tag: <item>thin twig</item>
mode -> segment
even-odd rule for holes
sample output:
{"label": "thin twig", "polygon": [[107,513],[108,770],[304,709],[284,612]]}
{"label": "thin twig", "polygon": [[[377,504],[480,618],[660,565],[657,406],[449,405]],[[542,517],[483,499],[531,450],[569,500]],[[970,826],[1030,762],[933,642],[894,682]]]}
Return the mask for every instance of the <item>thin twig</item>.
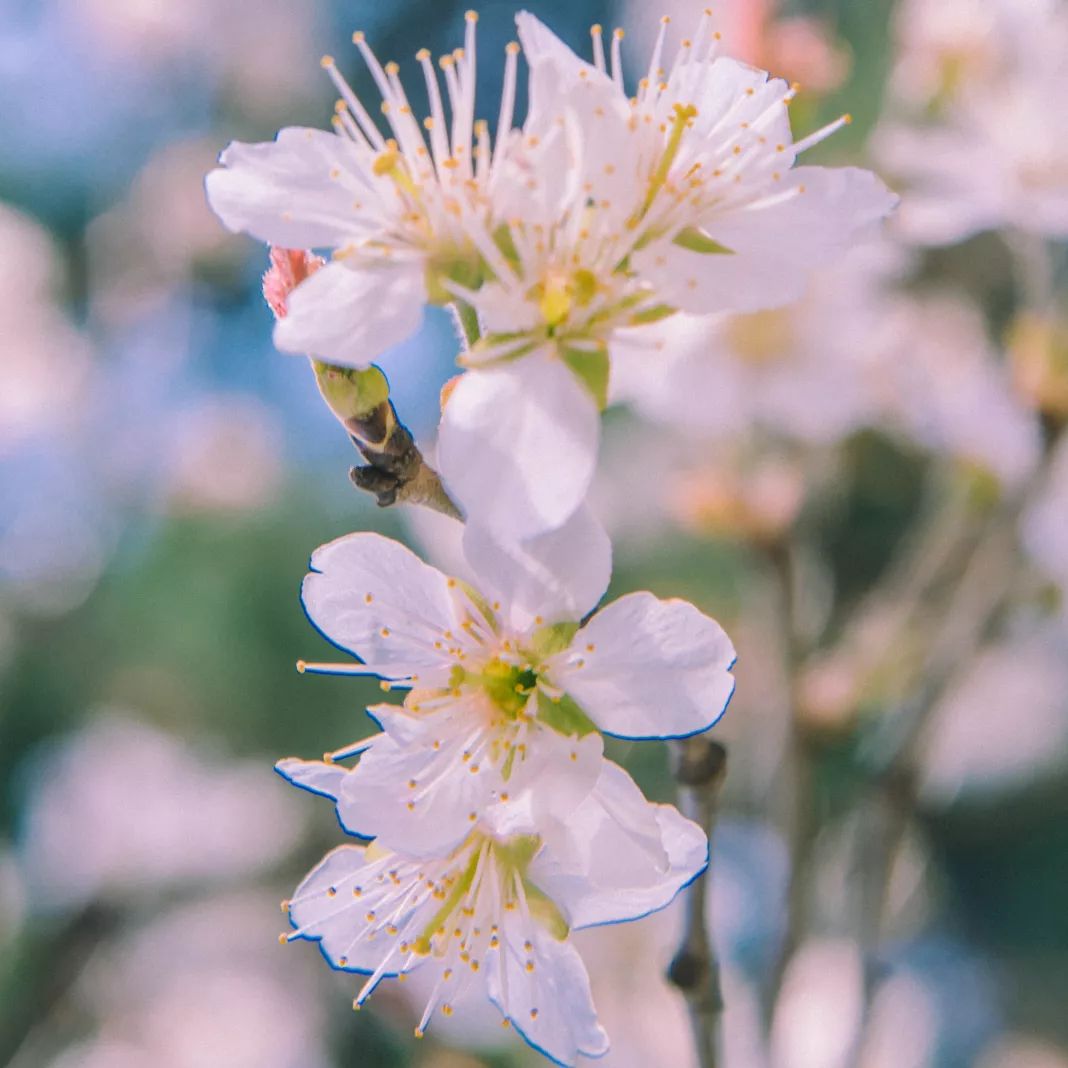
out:
{"label": "thin twig", "polygon": [[1014,565],[1018,544],[1017,526],[1021,515],[1044,487],[1057,438],[1051,437],[1047,442],[1044,459],[1027,483],[990,522],[976,543],[942,616],[942,625],[934,637],[920,673],[920,688],[903,714],[907,716],[896,745],[875,776],[875,790],[868,802],[869,827],[862,832],[861,893],[858,921],[858,937],[864,957],[864,1015],[866,1020],[881,976],[877,953],[884,921],[894,863],[918,804],[920,749],[930,720],[952,685],[962,664],[968,663],[980,649],[1010,598],[1019,572]]}
{"label": "thin twig", "polygon": [[779,591],[782,653],[786,677],[789,729],[787,759],[790,773],[791,801],[788,813],[789,882],[787,892],[785,933],[769,982],[765,1007],[769,1023],[789,964],[803,940],[809,914],[809,898],[814,850],[819,828],[815,792],[815,755],[813,739],[802,721],[797,700],[797,677],[802,655],[797,633],[795,576],[789,544],[782,544],[772,549],[769,556]]}
{"label": "thin twig", "polygon": [[[707,868],[685,891],[685,923],[680,945],[668,969],[668,979],[683,993],[687,1003],[699,1068],[715,1068],[719,1063],[719,1028],[724,1005],[721,988],[719,965],[708,924],[708,897],[709,877]],[[703,735],[676,742],[674,749],[675,769],[679,807],[690,818],[700,825],[708,837],[711,863],[712,838],[718,812],[719,799],[727,770],[727,753],[725,747]]]}

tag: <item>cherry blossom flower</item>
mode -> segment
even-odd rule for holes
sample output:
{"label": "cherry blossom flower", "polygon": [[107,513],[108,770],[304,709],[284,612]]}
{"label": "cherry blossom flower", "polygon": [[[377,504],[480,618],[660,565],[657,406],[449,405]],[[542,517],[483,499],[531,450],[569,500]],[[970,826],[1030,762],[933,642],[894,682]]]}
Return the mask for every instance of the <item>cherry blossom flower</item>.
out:
{"label": "cherry blossom flower", "polygon": [[518,15],[519,36],[531,70],[530,111],[521,133],[512,129],[519,45],[508,46],[496,143],[492,146],[485,123],[474,123],[475,15],[469,12],[465,47],[442,61],[452,120],[448,131],[441,89],[427,52],[419,52],[431,106],[424,136],[393,64],[382,67],[359,33],[355,39],[381,92],[393,137],[386,141],[328,56],[323,62],[341,93],[335,135],[308,129],[284,129],[273,144],[231,144],[208,179],[208,197],[225,224],[283,248],[331,248],[333,261],[296,287],[274,331],[278,348],[360,367],[416,330],[426,302],[467,304],[488,334],[463,360],[481,373],[460,378],[444,411],[440,449],[447,486],[470,517],[517,538],[558,527],[578,508],[592,477],[608,374],[609,347],[618,330],[681,310],[701,314],[718,310],[753,311],[785,304],[802,293],[810,270],[892,209],[894,198],[872,174],[859,170],[794,167],[800,154],[838,129],[847,116],[795,143],[786,112],[795,91],[778,79],[722,56],[708,15],[665,70],[663,32],[633,101],[623,88],[618,31],[607,62],[599,28],[594,30],[594,64],[584,63],[528,13]]}
{"label": "cherry blossom flower", "polygon": [[[428,50],[418,53],[432,111],[421,127],[414,114],[394,62],[382,66],[360,32],[353,36],[382,96],[391,136],[385,137],[328,55],[322,62],[340,94],[332,133],[310,128],[285,128],[272,143],[232,143],[221,155],[222,166],[207,176],[207,195],[213,208],[230,230],[246,232],[283,249],[330,248],[333,260],[292,292],[287,315],[276,322],[275,343],[283,351],[318,356],[334,364],[362,366],[416,331],[428,300],[448,301],[440,283],[449,276],[476,283],[483,264],[495,270],[504,264],[493,238],[493,189],[500,171],[501,143],[492,150],[486,124],[474,120],[476,68],[476,13],[468,12],[464,47],[441,59],[445,97]],[[517,61],[515,48],[507,53],[501,129],[510,130]]]}
{"label": "cherry blossom flower", "polygon": [[727,310],[745,312],[782,306],[803,294],[811,271],[892,210],[894,198],[871,173],[859,170],[794,166],[800,154],[848,122],[847,116],[795,143],[787,114],[794,90],[778,79],[719,54],[719,41],[707,14],[673,57],[666,57],[664,25],[635,98],[624,90],[618,30],[607,61],[599,27],[594,27],[594,64],[584,63],[530,14],[518,15],[519,35],[531,69],[530,112],[524,127],[522,149],[496,191],[506,227],[508,264],[476,290],[453,285],[453,291],[477,310],[487,333],[462,361],[479,372],[461,377],[444,408],[439,448],[442,470],[450,490],[471,517],[517,537],[557,526],[577,507],[590,485],[614,347],[622,330],[656,321],[678,310],[698,315]]}
{"label": "cherry blossom flower", "polygon": [[[668,805],[651,805],[623,769],[605,762],[592,792],[564,817],[544,821],[537,834],[513,834],[508,820],[482,819],[453,850],[440,857],[415,857],[374,842],[369,846],[344,845],[334,850],[306,877],[287,906],[294,931],[279,940],[314,939],[332,967],[369,976],[353,1003],[360,1007],[384,977],[402,976],[420,965],[432,970],[436,980],[415,1034],[422,1036],[436,1010],[449,1017],[470,996],[483,992],[528,1043],[558,1063],[572,1066],[579,1055],[598,1057],[608,1050],[608,1038],[597,1019],[586,968],[568,937],[571,930],[634,919],[664,907],[707,866],[707,841],[701,829]],[[345,780],[357,772],[321,764],[317,770],[307,765],[293,781],[341,802]]]}
{"label": "cherry blossom flower", "polygon": [[[528,833],[554,814],[567,813],[593,788],[602,767],[601,731],[626,738],[678,737],[706,730],[722,715],[733,693],[734,648],[720,626],[688,603],[637,593],[626,595],[579,623],[597,604],[609,580],[610,550],[605,533],[584,509],[562,528],[520,547],[506,546],[475,526],[465,529],[464,549],[480,590],[436,571],[396,542],[371,533],[350,534],[316,551],[303,590],[304,607],[314,625],[335,645],[364,659],[364,664],[300,664],[305,671],[379,675],[391,686],[411,687],[403,705],[379,705],[370,710],[383,732],[330,758],[360,754],[360,762],[339,794],[339,815],[349,831],[381,840],[410,854],[427,855],[458,847],[484,812],[492,808],[516,830]],[[330,765],[283,760],[278,771],[307,785],[313,773],[335,781]]]}

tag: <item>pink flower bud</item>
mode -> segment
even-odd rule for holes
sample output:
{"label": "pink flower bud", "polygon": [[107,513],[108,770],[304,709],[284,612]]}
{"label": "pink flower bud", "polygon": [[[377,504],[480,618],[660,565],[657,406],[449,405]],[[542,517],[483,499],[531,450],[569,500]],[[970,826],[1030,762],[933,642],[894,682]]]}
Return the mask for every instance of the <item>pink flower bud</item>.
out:
{"label": "pink flower bud", "polygon": [[264,298],[271,308],[276,318],[284,318],[287,313],[287,303],[289,295],[298,285],[324,265],[324,259],[306,250],[271,247],[270,252],[270,267],[263,276],[262,285]]}

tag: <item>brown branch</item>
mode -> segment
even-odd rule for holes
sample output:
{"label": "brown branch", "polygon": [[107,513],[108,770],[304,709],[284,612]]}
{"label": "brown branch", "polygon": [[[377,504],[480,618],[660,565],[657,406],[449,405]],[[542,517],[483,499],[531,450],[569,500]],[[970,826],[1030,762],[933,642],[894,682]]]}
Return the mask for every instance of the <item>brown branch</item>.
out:
{"label": "brown branch", "polygon": [[356,487],[374,495],[380,508],[398,503],[407,503],[429,507],[453,518],[462,519],[461,513],[444,488],[438,474],[426,462],[411,433],[398,418],[392,401],[386,399],[365,417],[346,419],[343,424],[349,432],[352,441],[367,463],[350,469],[350,479]]}
{"label": "brown branch", "polygon": [[[718,964],[707,920],[707,903],[709,876],[707,868],[685,891],[685,923],[680,945],[668,969],[667,976],[686,998],[699,1068],[716,1068],[719,1062],[718,1050],[720,1020],[724,1006]],[[725,747],[705,736],[697,736],[676,742],[673,749],[679,808],[691,819],[700,825],[708,837],[711,863],[712,837],[718,812],[719,799],[727,770],[727,753]]]}

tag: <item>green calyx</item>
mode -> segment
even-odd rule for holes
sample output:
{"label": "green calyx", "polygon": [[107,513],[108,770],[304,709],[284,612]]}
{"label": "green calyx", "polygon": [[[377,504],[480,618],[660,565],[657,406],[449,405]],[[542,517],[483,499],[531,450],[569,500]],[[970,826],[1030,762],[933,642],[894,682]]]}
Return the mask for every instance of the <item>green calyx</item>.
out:
{"label": "green calyx", "polygon": [[442,252],[433,257],[427,266],[425,273],[425,281],[429,303],[445,307],[457,298],[449,290],[445,283],[451,282],[470,290],[477,290],[493,276],[488,266],[480,256],[458,249],[448,252]]}
{"label": "green calyx", "polygon": [[607,407],[610,369],[610,361],[606,346],[602,341],[595,350],[580,349],[566,346],[561,349],[561,357],[565,363],[592,395],[601,412]]}
{"label": "green calyx", "polygon": [[735,255],[734,250],[720,243],[696,227],[687,227],[678,233],[673,240],[674,244],[689,251],[705,255]]}
{"label": "green calyx", "polygon": [[389,400],[389,384],[383,372],[374,365],[362,369],[334,366],[318,360],[311,360],[319,390],[327,405],[338,420],[347,425],[351,421],[363,421]]}
{"label": "green calyx", "polygon": [[598,728],[575,701],[565,694],[557,698],[551,698],[543,693],[538,694],[538,720],[559,733],[571,737],[583,737],[597,732]]}

